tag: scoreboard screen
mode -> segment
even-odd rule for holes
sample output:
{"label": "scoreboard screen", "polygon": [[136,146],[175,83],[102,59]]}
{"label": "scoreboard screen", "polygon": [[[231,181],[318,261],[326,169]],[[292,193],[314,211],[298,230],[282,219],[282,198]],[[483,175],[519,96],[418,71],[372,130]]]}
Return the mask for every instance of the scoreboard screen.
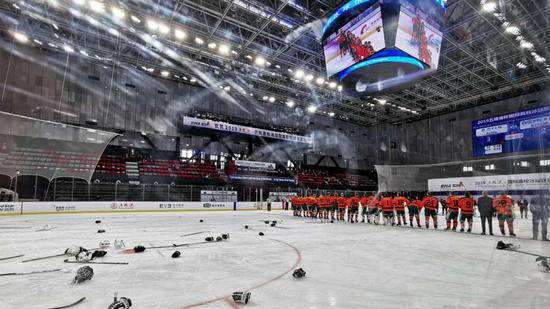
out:
{"label": "scoreboard screen", "polygon": [[472,124],[472,138],[473,152],[474,156],[479,157],[489,155],[541,150],[546,148],[550,148],[550,105],[543,107],[522,111],[475,121]]}

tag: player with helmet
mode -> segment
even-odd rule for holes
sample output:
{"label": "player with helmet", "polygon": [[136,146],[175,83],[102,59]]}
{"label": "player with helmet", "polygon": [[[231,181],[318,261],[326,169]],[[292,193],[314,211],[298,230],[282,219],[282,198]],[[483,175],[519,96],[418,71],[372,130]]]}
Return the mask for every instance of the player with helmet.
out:
{"label": "player with helmet", "polygon": [[469,192],[466,192],[465,197],[464,197],[459,200],[460,214],[460,220],[461,228],[460,232],[464,232],[464,227],[466,219],[468,222],[468,228],[467,233],[471,233],[472,229],[475,201],[471,196]]}
{"label": "player with helmet", "polygon": [[421,205],[421,207],[424,208],[425,221],[425,225],[427,229],[429,229],[429,225],[430,217],[432,218],[434,226],[434,230],[438,228],[438,223],[437,214],[438,202],[436,198],[432,196],[431,196],[430,192],[426,192],[426,197],[422,200]]}

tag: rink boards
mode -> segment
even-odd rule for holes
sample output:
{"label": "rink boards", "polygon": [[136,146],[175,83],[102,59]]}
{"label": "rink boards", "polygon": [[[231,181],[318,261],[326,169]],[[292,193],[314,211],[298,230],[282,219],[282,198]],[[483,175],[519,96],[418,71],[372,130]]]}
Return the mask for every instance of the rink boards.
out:
{"label": "rink boards", "polygon": [[[259,209],[260,202],[154,202],[145,202],[139,201],[135,202],[123,201],[116,202],[112,201],[101,201],[97,202],[4,202],[0,203],[0,216],[5,215],[44,214],[67,213],[94,213],[99,212],[103,213],[116,212],[161,212],[196,211],[232,211],[255,210]],[[272,202],[272,210],[278,210],[282,209],[282,202]],[[265,210],[267,206],[264,201],[261,208]]]}

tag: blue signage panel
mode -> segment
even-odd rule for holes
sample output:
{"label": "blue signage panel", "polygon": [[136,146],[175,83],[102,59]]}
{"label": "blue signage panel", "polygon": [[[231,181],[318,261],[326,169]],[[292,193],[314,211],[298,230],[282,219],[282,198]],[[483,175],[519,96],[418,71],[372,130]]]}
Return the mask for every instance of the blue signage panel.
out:
{"label": "blue signage panel", "polygon": [[545,106],[539,108],[517,112],[499,116],[473,121],[472,126],[472,137],[473,153],[475,157],[479,157],[488,155],[512,153],[550,148],[550,106]]}

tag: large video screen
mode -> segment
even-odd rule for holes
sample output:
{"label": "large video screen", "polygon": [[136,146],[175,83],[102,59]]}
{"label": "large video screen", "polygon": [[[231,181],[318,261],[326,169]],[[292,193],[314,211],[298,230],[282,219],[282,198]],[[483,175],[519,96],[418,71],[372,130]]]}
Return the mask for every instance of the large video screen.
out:
{"label": "large video screen", "polygon": [[532,151],[541,149],[550,148],[550,106],[545,106],[540,108],[528,110],[480,120],[477,120],[472,123],[472,140],[474,156],[478,157],[488,155],[520,152],[525,151]]}
{"label": "large video screen", "polygon": [[435,23],[431,17],[415,7],[407,1],[401,1],[401,9],[399,17],[395,46],[403,51],[416,58],[433,68],[437,70],[440,54],[442,38],[442,33],[439,26]]}
{"label": "large video screen", "polygon": [[327,72],[327,76],[330,77],[338,73],[354,64],[367,58],[385,47],[385,42],[380,5],[376,4],[371,7],[347,23],[337,31],[324,40],[324,52]]}

